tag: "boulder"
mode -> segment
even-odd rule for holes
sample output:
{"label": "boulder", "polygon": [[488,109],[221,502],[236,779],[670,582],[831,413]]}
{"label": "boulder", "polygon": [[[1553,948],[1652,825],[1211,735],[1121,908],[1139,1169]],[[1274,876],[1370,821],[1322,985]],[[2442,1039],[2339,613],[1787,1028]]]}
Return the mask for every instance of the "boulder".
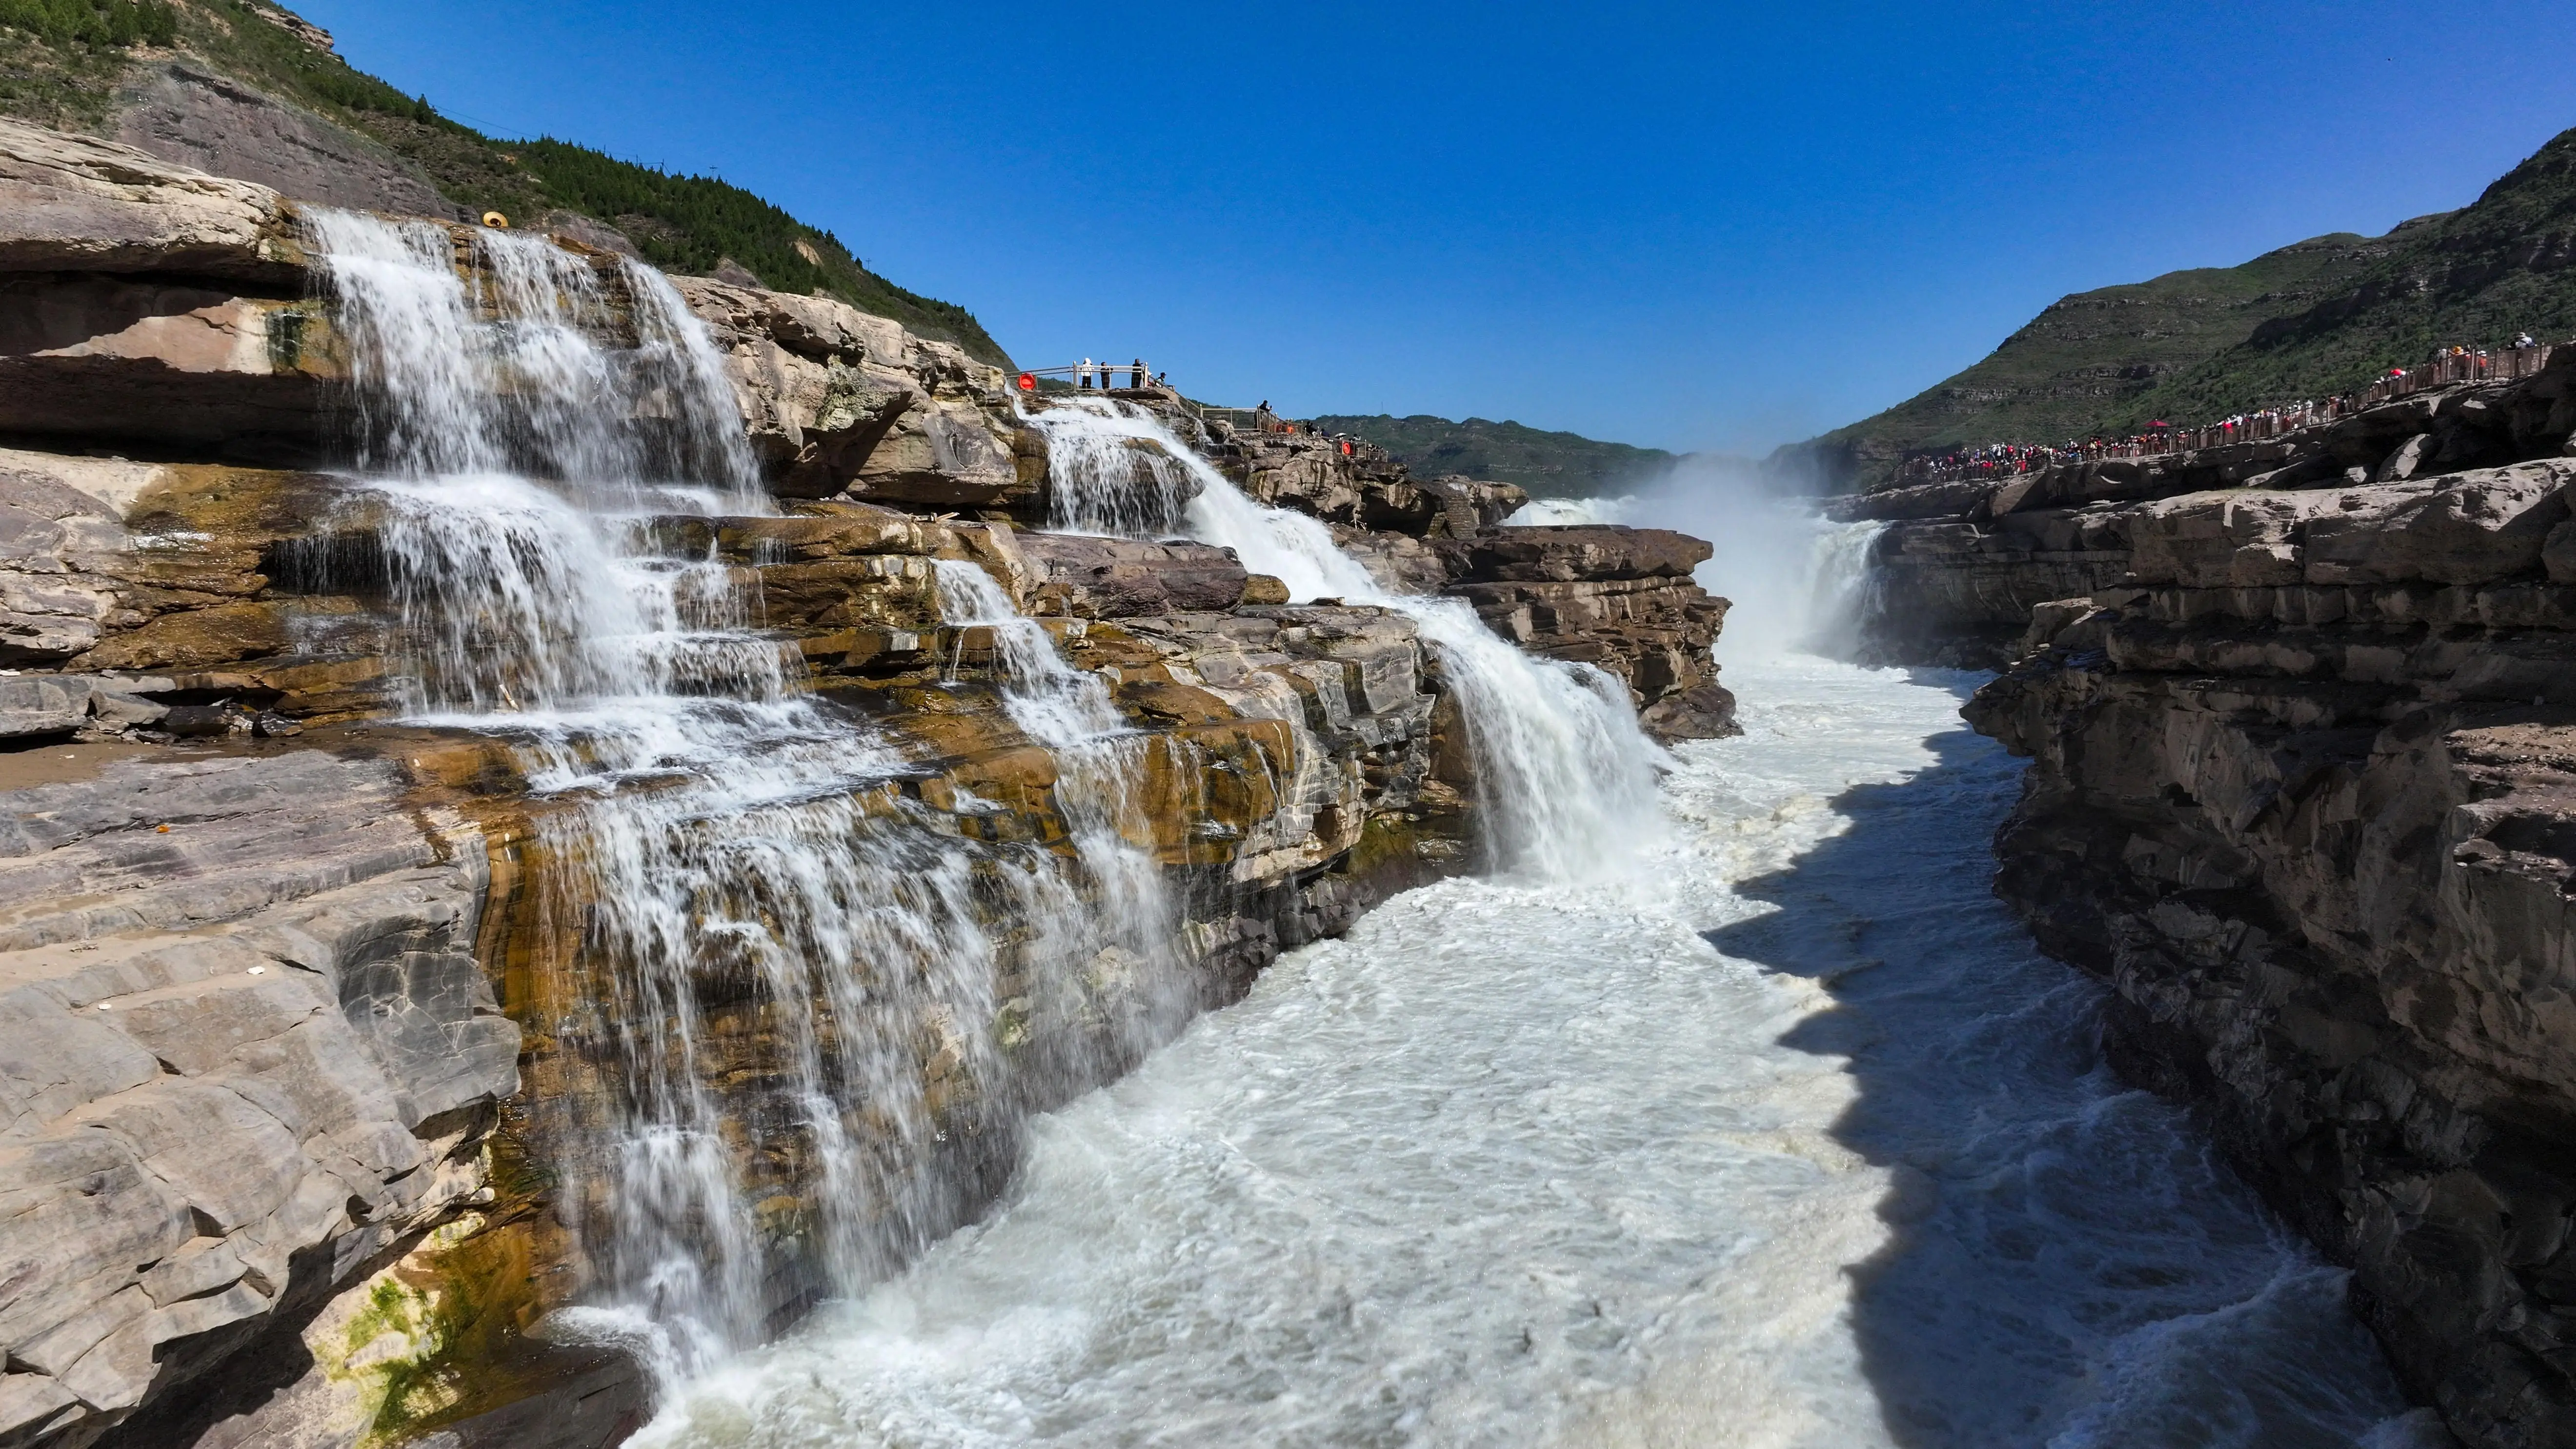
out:
{"label": "boulder", "polygon": [[1711,544],[1673,531],[1610,525],[1563,525],[1488,529],[1466,539],[1434,541],[1454,582],[1540,581],[1563,582],[1686,576],[1713,555]]}
{"label": "boulder", "polygon": [[1036,607],[1039,612],[1097,618],[1229,610],[1245,599],[1250,576],[1231,550],[1187,542],[1156,543],[1078,535],[1029,533],[1014,540],[1032,568]]}

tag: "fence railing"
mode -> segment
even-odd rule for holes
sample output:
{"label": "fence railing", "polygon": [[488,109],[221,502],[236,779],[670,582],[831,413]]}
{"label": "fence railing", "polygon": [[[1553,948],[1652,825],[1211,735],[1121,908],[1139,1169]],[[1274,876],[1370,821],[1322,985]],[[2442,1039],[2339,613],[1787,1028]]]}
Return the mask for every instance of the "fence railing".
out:
{"label": "fence railing", "polygon": [[1060,377],[1073,382],[1077,388],[1109,389],[1119,387],[1134,389],[1160,383],[1161,377],[1139,359],[1128,363],[1086,362],[1049,367],[1023,368],[1018,375],[1018,385],[1022,391],[1035,391],[1037,379]]}
{"label": "fence railing", "polygon": [[2511,346],[2490,351],[2446,347],[2416,368],[2392,368],[2365,387],[2333,397],[2249,412],[2191,428],[2160,428],[2128,438],[2091,440],[2059,446],[1997,444],[1965,454],[1905,460],[1896,481],[1907,484],[2004,478],[2060,464],[2097,460],[2159,457],[2235,443],[2269,440],[2327,423],[2431,387],[2519,381],[2538,374],[2564,346]]}

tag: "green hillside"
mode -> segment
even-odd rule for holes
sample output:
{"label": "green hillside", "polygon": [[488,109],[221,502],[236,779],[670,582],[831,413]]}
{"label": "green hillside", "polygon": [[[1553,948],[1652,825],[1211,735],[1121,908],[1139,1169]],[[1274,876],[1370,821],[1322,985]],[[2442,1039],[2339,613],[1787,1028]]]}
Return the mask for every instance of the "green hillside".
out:
{"label": "green hillside", "polygon": [[832,233],[807,225],[748,191],[714,178],[666,173],[560,139],[501,141],[440,115],[427,98],[406,96],[300,33],[283,8],[230,0],[0,0],[0,114],[63,129],[108,132],[128,75],[176,50],[222,74],[380,143],[413,163],[466,215],[492,210],[527,218],[562,208],[617,227],[655,266],[700,275],[729,259],[777,290],[830,295],[1006,367],[1011,360],[966,309],[903,289],[868,269]]}
{"label": "green hillside", "polygon": [[2004,441],[2058,441],[2092,435],[2114,419],[2135,415],[2163,381],[2195,370],[2268,324],[2299,313],[2346,289],[2395,251],[2404,235],[2429,223],[2414,221],[2376,240],[2343,233],[2302,241],[2235,267],[2194,269],[2064,297],[2050,306],[1978,363],[1889,410],[1784,451],[1811,463],[1827,481],[1866,484],[1887,476],[1907,453]]}
{"label": "green hillside", "polygon": [[2525,330],[2545,342],[2576,338],[2576,129],[2561,134],[2492,185],[2471,206],[2392,231],[2388,253],[2337,292],[2296,313],[2264,322],[2244,341],[2170,377],[2105,419],[2108,426],[2127,427],[2154,415],[2196,419],[2352,389],[2391,365],[2411,364],[2442,345],[2494,346]]}
{"label": "green hillside", "polygon": [[1349,434],[1382,447],[1420,477],[1456,474],[1519,485],[1539,497],[1591,497],[1615,492],[1654,476],[1676,456],[1667,452],[1478,418],[1457,422],[1427,415],[1404,416],[1320,416],[1312,422],[1325,431]]}
{"label": "green hillside", "polygon": [[2378,239],[2341,234],[2301,242],[2236,267],[2187,271],[2062,298],[1974,366],[1890,410],[1774,454],[1774,464],[1811,474],[1825,487],[1866,487],[1884,479],[1909,452],[2006,441],[2045,443],[2134,432],[2156,418],[2188,423],[2355,388],[2391,365],[2413,363],[2441,344],[2497,346],[2524,329],[2546,342],[2576,337],[2576,130],[2559,135],[2461,210],[2408,221]]}

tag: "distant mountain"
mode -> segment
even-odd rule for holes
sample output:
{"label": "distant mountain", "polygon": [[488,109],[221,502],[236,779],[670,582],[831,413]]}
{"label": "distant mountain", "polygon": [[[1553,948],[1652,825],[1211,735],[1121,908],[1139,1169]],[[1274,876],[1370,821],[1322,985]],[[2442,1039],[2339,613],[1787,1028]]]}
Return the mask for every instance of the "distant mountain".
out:
{"label": "distant mountain", "polygon": [[342,60],[327,32],[264,0],[0,0],[0,115],[121,140],[174,161],[276,187],[293,199],[370,209],[476,217],[490,211],[635,254],[665,270],[743,280],[794,293],[823,292],[1007,368],[1009,357],[965,308],[906,290],[865,267],[838,238],[719,178],[669,173],[555,138],[511,142],[485,136]]}
{"label": "distant mountain", "polygon": [[1782,451],[1815,470],[1828,485],[1876,482],[1909,454],[2003,441],[2060,441],[2101,431],[2112,418],[2125,418],[2166,379],[2193,371],[2271,322],[2294,315],[2342,292],[2389,255],[2414,222],[2376,239],[2340,233],[2296,243],[2235,267],[2194,269],[2060,298],[1976,364],[1889,410]]}
{"label": "distant mountain", "polygon": [[1405,417],[1336,415],[1314,418],[1312,423],[1325,431],[1349,434],[1382,447],[1420,477],[1457,474],[1518,485],[1541,497],[1592,497],[1615,493],[1652,478],[1675,460],[1676,455],[1662,450],[1591,439],[1569,432],[1537,430],[1511,421],[1496,422],[1476,417],[1457,422],[1425,414]]}
{"label": "distant mountain", "polygon": [[2115,426],[2166,414],[2197,420],[2248,408],[2353,389],[2390,365],[2411,365],[2439,345],[2495,346],[2524,330],[2546,342],[2576,339],[2576,131],[2570,129],[2488,187],[2475,203],[2458,211],[2411,222],[2389,233],[2389,253],[2336,293],[2298,312],[2261,323],[2248,338],[2190,369],[2171,375],[2107,421]]}
{"label": "distant mountain", "polygon": [[2439,345],[2496,346],[2524,329],[2547,342],[2576,337],[2576,130],[2559,135],[2464,209],[2411,220],[2374,239],[2339,233],[2295,244],[2236,267],[2187,271],[2062,298],[1975,365],[1892,409],[1775,454],[1775,462],[1807,469],[1828,486],[1867,486],[1888,476],[1907,453],[2000,441],[2044,442],[2129,433],[2158,418],[2187,423],[2359,387],[2380,369],[2415,362]]}

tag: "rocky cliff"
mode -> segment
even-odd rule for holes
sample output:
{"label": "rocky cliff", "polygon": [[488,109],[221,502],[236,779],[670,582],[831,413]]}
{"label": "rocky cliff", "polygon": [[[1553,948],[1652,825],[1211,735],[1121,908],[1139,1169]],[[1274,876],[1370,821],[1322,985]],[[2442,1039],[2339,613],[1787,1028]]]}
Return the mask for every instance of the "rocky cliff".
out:
{"label": "rocky cliff", "polygon": [[2073,466],[1996,485],[1943,485],[1844,504],[1889,520],[1877,542],[1877,647],[1885,656],[2005,665],[1965,711],[1972,724],[2033,761],[2022,801],[1997,839],[1998,887],[2049,950],[2111,984],[2110,1041],[2125,1072],[2208,1106],[2230,1155],[2286,1216],[2353,1272],[2353,1299],[2405,1379],[2473,1446],[2576,1443],[2576,1086],[2566,1005],[2576,974],[2576,524],[2570,521],[2576,366],[2516,384],[2425,393],[2300,435],[2158,461]]}
{"label": "rocky cliff", "polygon": [[[409,721],[439,669],[506,692],[498,598],[422,601],[416,521],[342,468],[384,421],[362,336],[317,277],[308,209],[263,185],[200,174],[115,144],[0,123],[0,937],[0,1445],[608,1445],[634,1427],[645,1399],[629,1356],[546,1328],[601,1272],[605,1118],[653,1058],[611,1005],[639,987],[592,892],[620,863],[577,825],[591,795],[531,778],[542,757],[478,730]],[[617,526],[756,613],[744,637],[787,660],[795,694],[901,758],[825,818],[933,854],[888,859],[889,882],[955,878],[941,902],[974,968],[912,987],[899,1020],[822,995],[843,987],[719,951],[683,962],[689,1046],[734,1127],[713,1147],[746,1189],[751,1303],[779,1323],[822,1290],[830,1213],[812,1073],[891,1061],[886,1086],[840,1126],[923,1207],[892,1250],[972,1215],[1009,1173],[1019,1119],[1133,1059],[1151,962],[1166,962],[1184,1011],[1230,1000],[1279,950],[1338,931],[1389,891],[1478,863],[1478,756],[1439,658],[1402,611],[1355,601],[1305,602],[1207,544],[1055,534],[1050,442],[998,369],[832,299],[680,277],[677,293],[705,328],[772,507],[634,515]],[[1303,435],[1233,435],[1172,393],[1126,394],[1259,499],[1320,517],[1390,585],[1465,598],[1504,635],[1614,673],[1668,739],[1732,729],[1709,651],[1726,609],[1689,580],[1707,546],[1651,529],[1505,530],[1518,491],[1463,479],[1417,480],[1379,455]],[[942,566],[987,581],[1125,720],[1113,798],[1011,702],[1021,636],[958,618]],[[1046,900],[1106,912],[1113,883],[1073,866],[1102,837],[1175,903],[1156,940],[1100,948],[1055,975]],[[639,373],[667,354],[624,259],[557,237],[598,302],[591,342]],[[684,434],[672,393],[645,388],[626,429]],[[459,274],[490,285],[472,229],[445,224]],[[700,849],[684,810],[668,817],[666,849]]]}

